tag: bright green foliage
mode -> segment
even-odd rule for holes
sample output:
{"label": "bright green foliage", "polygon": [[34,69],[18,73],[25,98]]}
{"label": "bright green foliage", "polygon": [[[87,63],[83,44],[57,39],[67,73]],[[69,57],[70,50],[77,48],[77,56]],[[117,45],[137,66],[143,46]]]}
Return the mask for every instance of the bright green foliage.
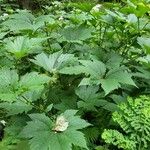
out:
{"label": "bright green foliage", "polygon": [[33,114],[29,115],[32,120],[33,121],[28,122],[27,125],[28,126],[25,126],[21,134],[23,137],[28,138],[31,140],[29,141],[31,150],[53,150],[55,146],[55,149],[60,150],[64,149],[67,150],[71,150],[72,144],[78,146],[88,149],[87,147],[85,138],[82,132],[78,131],[78,130],[86,127],[90,125],[85,121],[83,120],[78,116],[76,116],[74,115],[78,112],[75,110],[68,110],[59,116],[63,116],[68,121],[69,125],[67,129],[65,131],[59,132],[53,130],[54,126],[55,126],[53,121],[48,117],[43,114]]}
{"label": "bright green foliage", "polygon": [[5,150],[14,150],[15,148],[15,146],[14,145],[19,141],[12,137],[5,137],[1,143],[0,141],[0,149]]}
{"label": "bright green foliage", "polygon": [[118,146],[118,148],[123,148],[125,150],[135,150],[136,148],[136,143],[133,141],[128,137],[126,137],[121,133],[115,130],[111,130],[107,129],[109,130],[104,130],[104,134],[103,132],[102,137],[106,142],[107,143],[112,144],[116,146]]}
{"label": "bright green foliage", "polygon": [[28,54],[34,53],[38,53],[38,52],[41,48],[41,42],[42,42],[47,39],[41,38],[34,38],[28,39],[30,38],[23,36],[19,36],[21,37],[17,37],[14,41],[8,40],[6,44],[6,50],[11,53],[13,53],[16,58],[21,58],[27,55]]}
{"label": "bright green foliage", "polygon": [[140,97],[135,99],[129,98],[128,99],[127,103],[122,103],[124,104],[119,105],[120,111],[116,112],[113,113],[113,120],[118,123],[123,130],[126,134],[127,135],[124,135],[118,131],[116,130],[104,130],[104,133],[102,134],[102,138],[108,143],[118,146],[118,148],[122,148],[125,150],[142,150],[140,149],[146,150],[149,148],[150,144],[150,100],[149,96],[140,96]]}
{"label": "bright green foliage", "polygon": [[62,54],[62,52],[60,51],[55,53],[54,53],[50,55],[49,54],[49,58],[46,54],[42,53],[40,54],[35,57],[35,60],[31,60],[32,62],[41,67],[43,67],[43,68],[51,73],[53,73],[57,71],[66,65],[74,61],[75,61],[75,59],[74,55],[70,54]]}

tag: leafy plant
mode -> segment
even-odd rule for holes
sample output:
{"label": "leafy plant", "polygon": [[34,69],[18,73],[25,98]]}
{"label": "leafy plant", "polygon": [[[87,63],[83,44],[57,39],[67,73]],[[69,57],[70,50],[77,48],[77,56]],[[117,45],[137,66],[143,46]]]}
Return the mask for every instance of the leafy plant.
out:
{"label": "leafy plant", "polygon": [[102,138],[108,143],[118,146],[118,148],[122,148],[126,150],[135,150],[148,149],[149,147],[150,142],[149,138],[150,140],[149,134],[150,136],[150,126],[149,128],[150,120],[150,116],[149,111],[150,107],[149,96],[140,96],[140,97],[135,99],[129,98],[128,99],[127,103],[122,103],[124,104],[119,105],[120,111],[118,112],[114,112],[113,115],[113,120],[119,124],[122,129],[125,133],[122,133],[116,130],[106,129],[104,131],[102,135]]}
{"label": "leafy plant", "polygon": [[18,59],[24,57],[29,54],[34,53],[38,53],[39,50],[41,50],[41,46],[40,46],[43,41],[47,39],[41,38],[35,38],[29,39],[28,37],[22,36],[21,37],[17,37],[14,41],[8,40],[6,44],[6,50],[9,52],[14,54],[14,56]]}
{"label": "leafy plant", "polygon": [[28,122],[21,133],[22,136],[23,134],[23,137],[28,138],[31,140],[29,141],[31,150],[37,150],[43,148],[41,149],[45,150],[49,149],[50,150],[54,148],[54,146],[55,144],[55,148],[58,150],[64,149],[71,150],[72,144],[88,149],[86,143],[86,141],[82,132],[78,131],[80,129],[87,127],[89,124],[83,120],[78,117],[80,116],[75,116],[75,115],[77,111],[73,110],[67,110],[57,118],[56,123],[52,123],[54,122],[49,118],[43,114],[33,114],[29,115],[32,120],[33,121]]}
{"label": "leafy plant", "polygon": [[[0,15],[0,120],[6,120],[6,124],[4,138],[0,137],[0,149],[5,149],[18,150],[22,149],[26,150],[43,149],[48,150],[52,149],[77,150],[83,150],[85,149],[96,150],[104,149],[117,150],[117,144],[113,145],[107,144],[102,140],[101,135],[105,129],[115,128],[117,130],[110,130],[106,132],[110,138],[113,133],[119,144],[123,147],[127,146],[136,149],[139,144],[141,141],[141,146],[146,147],[149,143],[145,137],[149,131],[150,123],[145,123],[138,115],[143,113],[140,107],[145,106],[144,111],[148,104],[146,98],[141,96],[138,109],[129,99],[129,109],[126,104],[122,104],[129,97],[137,97],[140,95],[150,95],[150,47],[149,43],[150,29],[149,15],[150,5],[148,0],[137,1],[135,0],[109,2],[87,1],[46,1],[48,0],[20,1],[10,0],[9,3],[5,0],[0,0],[0,7],[1,10]],[[125,119],[129,119],[121,129],[116,122],[112,122],[112,114],[115,110],[116,118],[120,115]],[[142,137],[141,130],[142,123],[146,124],[146,132]],[[126,114],[120,112],[118,104],[121,108],[126,106]],[[132,135],[126,131],[131,127],[133,123]],[[22,10],[22,8],[26,8],[31,10]],[[129,112],[131,116],[125,117]],[[139,129],[136,125],[139,125]]]}

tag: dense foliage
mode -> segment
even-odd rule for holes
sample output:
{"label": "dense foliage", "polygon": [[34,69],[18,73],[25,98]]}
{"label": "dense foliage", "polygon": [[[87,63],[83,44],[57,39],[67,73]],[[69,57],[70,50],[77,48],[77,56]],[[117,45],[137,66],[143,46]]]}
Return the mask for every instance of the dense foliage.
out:
{"label": "dense foliage", "polygon": [[150,101],[149,97],[143,96],[139,97],[134,100],[132,98],[128,98],[128,99],[127,103],[124,103],[119,106],[119,107],[121,111],[113,113],[113,120],[119,123],[119,124],[126,133],[125,135],[122,134],[115,130],[105,130],[102,136],[108,143],[113,143],[114,145],[118,145],[118,147],[129,150],[135,150],[148,149],[150,146],[150,125],[149,127],[150,121]]}
{"label": "dense foliage", "polygon": [[84,2],[82,4],[69,1],[61,2],[55,1],[47,3],[39,0],[39,6],[34,13],[30,10],[20,9],[21,7],[8,3],[2,0],[0,22],[0,115],[2,127],[1,132],[4,127],[4,136],[0,133],[0,149],[5,150],[87,150],[115,150],[119,149],[130,150],[148,150],[150,146],[150,139],[149,135],[150,131],[150,38],[150,5],[149,0],[124,0],[120,3],[104,3],[100,4]]}

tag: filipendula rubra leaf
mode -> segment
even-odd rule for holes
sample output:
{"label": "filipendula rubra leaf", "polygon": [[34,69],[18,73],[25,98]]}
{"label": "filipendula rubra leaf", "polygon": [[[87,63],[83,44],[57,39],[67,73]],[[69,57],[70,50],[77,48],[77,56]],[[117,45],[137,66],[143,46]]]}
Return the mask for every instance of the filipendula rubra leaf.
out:
{"label": "filipendula rubra leaf", "polygon": [[29,139],[29,142],[31,150],[55,150],[53,149],[60,150],[71,150],[72,148],[72,144],[83,148],[88,149],[84,135],[81,131],[77,131],[90,125],[89,123],[82,119],[78,116],[74,115],[78,112],[75,110],[66,110],[65,112],[56,118],[56,121],[53,121],[48,117],[44,114],[32,114],[28,116],[32,119],[27,124],[22,131],[20,135],[25,138]]}

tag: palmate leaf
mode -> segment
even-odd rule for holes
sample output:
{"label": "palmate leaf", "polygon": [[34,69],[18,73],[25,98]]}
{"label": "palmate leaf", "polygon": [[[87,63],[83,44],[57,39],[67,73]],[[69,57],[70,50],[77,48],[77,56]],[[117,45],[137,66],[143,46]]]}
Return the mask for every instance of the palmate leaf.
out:
{"label": "palmate leaf", "polygon": [[76,61],[76,59],[73,54],[62,54],[62,52],[61,51],[54,53],[48,56],[46,54],[42,53],[36,56],[35,59],[30,60],[37,65],[44,68],[46,70],[50,72],[51,73],[59,70],[66,65],[71,63],[75,61]]}
{"label": "palmate leaf", "polygon": [[7,112],[7,116],[11,116],[25,112],[26,113],[32,109],[32,105],[26,103],[21,101],[17,101],[12,103],[6,102],[0,103],[0,108],[2,108],[6,110]]}
{"label": "palmate leaf", "polygon": [[110,69],[119,68],[120,67],[123,60],[123,58],[119,55],[115,53],[110,53],[109,55],[108,53],[107,59],[108,57],[108,61],[106,63],[107,68]]}
{"label": "palmate leaf", "polygon": [[102,108],[107,110],[109,111],[113,111],[117,110],[117,105],[115,103],[109,102],[108,101],[104,99],[104,93],[100,93],[98,92],[99,88],[98,86],[81,86],[76,90],[76,94],[80,97],[78,98],[83,99],[78,102],[78,107],[81,108],[83,108],[87,110],[97,111],[96,107],[102,107]]}
{"label": "palmate leaf", "polygon": [[78,27],[69,27],[65,28],[62,32],[63,38],[64,36],[64,41],[73,42],[78,42],[83,41],[92,37],[91,32],[92,34],[92,29],[90,28],[88,28],[83,24]]}
{"label": "palmate leaf", "polygon": [[7,100],[9,101],[13,101],[15,100],[17,95],[16,93],[17,92],[13,90],[17,89],[17,86],[19,78],[16,70],[5,69],[1,69],[0,72],[0,99],[3,101]]}
{"label": "palmate leaf", "polygon": [[76,95],[78,95],[80,99],[82,99],[82,102],[81,100],[78,102],[78,106],[80,109],[80,107],[84,108],[88,110],[96,110],[95,107],[96,106],[100,106],[100,95],[101,94],[97,93],[99,89],[99,87],[97,86],[80,86],[76,91]]}
{"label": "palmate leaf", "polygon": [[32,73],[28,73],[21,77],[19,84],[19,86],[23,89],[31,90],[35,89],[37,90],[43,88],[43,84],[48,83],[51,79],[51,78],[43,74],[39,74],[36,72],[30,72]]}
{"label": "palmate leaf", "polygon": [[40,28],[46,25],[45,24],[45,23],[49,25],[51,25],[55,23],[55,21],[52,17],[51,15],[42,15],[38,17],[34,20],[33,25],[33,27],[34,31],[35,31]]}
{"label": "palmate leaf", "polygon": [[5,47],[7,51],[13,54],[15,54],[13,55],[17,58],[21,58],[27,55],[28,54],[35,53],[39,53],[37,52],[41,51],[42,47],[41,43],[47,39],[45,38],[33,38],[29,39],[28,37],[24,36],[18,36],[15,40],[11,41],[13,40],[7,40],[6,45]]}
{"label": "palmate leaf", "polygon": [[31,30],[33,29],[32,24],[32,23],[35,18],[31,13],[27,12],[19,12],[21,13],[10,15],[9,17],[11,18],[2,23],[2,25],[6,27],[12,31],[27,30]]}
{"label": "palmate leaf", "polygon": [[48,117],[43,114],[33,114],[29,115],[31,119],[31,121],[27,123],[27,124],[24,128],[20,134],[23,137],[29,139],[30,149],[33,150],[51,150],[55,149],[60,150],[71,150],[72,144],[88,149],[86,143],[84,135],[81,131],[78,131],[78,129],[81,129],[86,127],[90,125],[91,124],[89,124],[78,116],[76,116],[74,115],[78,112],[75,110],[68,110],[61,114],[69,123],[69,124],[68,128],[64,131],[60,132],[53,131],[54,126],[54,122]]}
{"label": "palmate leaf", "polygon": [[49,82],[50,79],[51,78],[45,75],[41,75],[35,72],[33,72],[23,75],[19,81],[18,77],[19,78],[17,73],[15,70],[3,69],[1,70],[0,71],[0,82],[1,86],[0,89],[0,101],[1,99],[0,108],[6,109],[7,115],[13,115],[25,112],[26,113],[32,109],[32,104],[31,106],[30,102],[35,101],[41,96],[41,92],[44,88],[44,84]]}
{"label": "palmate leaf", "polygon": [[19,94],[23,92],[32,91],[38,91],[44,87],[43,85],[51,80],[51,78],[45,75],[41,75],[36,72],[34,72],[28,73],[21,77],[20,81],[19,82],[19,77],[16,71],[16,70],[5,69],[1,69],[0,72],[0,99],[3,101],[15,101]]}
{"label": "palmate leaf", "polygon": [[102,79],[100,80],[102,88],[104,89],[106,95],[112,91],[119,88],[121,86],[118,81],[114,79],[108,79],[110,78],[106,79]]}
{"label": "palmate leaf", "polygon": [[129,85],[136,86],[134,82],[131,77],[133,77],[123,68],[115,68],[117,69],[113,69],[109,71],[106,75],[105,79],[100,79],[100,83],[101,83],[103,90],[104,88],[105,94],[107,94],[114,90],[119,88],[120,86],[121,88],[121,84],[125,84]]}
{"label": "palmate leaf", "polygon": [[100,61],[96,60],[80,60],[79,63],[80,61],[81,65],[68,67],[65,67],[60,70],[60,73],[65,74],[79,74],[83,73],[87,75],[91,75],[94,78],[98,78],[103,77],[106,71],[106,67],[105,64]]}
{"label": "palmate leaf", "polygon": [[[79,85],[79,86],[84,85],[97,85],[101,84],[101,86],[105,92],[106,95],[110,93],[112,91],[121,87],[121,84],[124,84],[136,86],[134,82],[131,77],[132,77],[130,73],[125,69],[127,68],[119,67],[121,58],[119,58],[116,67],[113,67],[114,63],[111,67],[110,62],[106,63],[110,65],[106,66],[103,62],[96,60],[90,61],[92,60],[80,60],[80,65],[75,66],[65,67],[60,70],[60,73],[65,74],[76,74],[74,75],[83,74],[90,76],[82,79]],[[110,70],[106,73],[106,68],[107,66]]]}
{"label": "palmate leaf", "polygon": [[133,76],[126,70],[126,68],[121,67],[119,68],[113,69],[108,72],[106,76],[106,78],[114,79],[123,84],[127,84],[131,85],[136,86],[134,82],[131,77]]}
{"label": "palmate leaf", "polygon": [[60,96],[61,98],[61,102],[57,104],[56,103],[54,107],[62,112],[63,112],[68,109],[77,109],[77,101],[76,97],[72,96],[73,95],[69,96],[62,95]]}
{"label": "palmate leaf", "polygon": [[4,90],[5,87],[12,86],[12,87],[16,86],[17,83],[19,78],[16,70],[4,69],[6,68],[0,70],[0,82],[1,80],[0,84],[0,88],[2,88]]}
{"label": "palmate leaf", "polygon": [[85,67],[86,71],[86,72],[84,73],[89,74],[94,78],[99,78],[104,76],[106,71],[106,67],[104,63],[100,61],[96,60],[90,61],[92,60],[80,60],[80,63]]}
{"label": "palmate leaf", "polygon": [[86,72],[86,68],[84,66],[78,65],[79,66],[75,66],[65,67],[61,69],[60,69],[59,73],[63,74],[74,75],[78,75]]}
{"label": "palmate leaf", "polygon": [[51,15],[42,15],[36,18],[30,13],[28,12],[20,12],[17,14],[10,15],[10,19],[6,20],[2,25],[6,27],[12,31],[17,31],[28,30],[35,31],[44,26],[45,26],[45,22],[49,24],[54,24],[55,22]]}

